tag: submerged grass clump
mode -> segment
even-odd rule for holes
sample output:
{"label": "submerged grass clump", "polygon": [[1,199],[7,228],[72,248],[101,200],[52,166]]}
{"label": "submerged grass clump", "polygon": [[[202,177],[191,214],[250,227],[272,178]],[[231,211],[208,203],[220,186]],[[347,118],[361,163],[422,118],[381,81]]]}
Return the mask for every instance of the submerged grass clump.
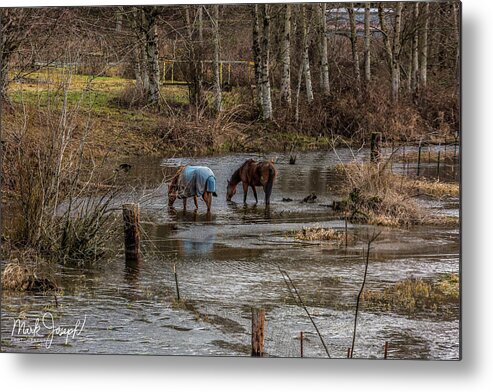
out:
{"label": "submerged grass clump", "polygon": [[397,312],[412,313],[418,311],[434,311],[449,310],[452,306],[457,304],[459,299],[459,278],[457,273],[453,273],[440,276],[438,279],[432,281],[418,278],[411,278],[400,281],[382,290],[364,290],[362,296],[367,308],[374,310],[388,310]]}
{"label": "submerged grass clump", "polygon": [[[294,232],[295,239],[303,241],[329,241],[338,245],[341,245],[345,243],[345,232],[340,230],[336,230],[331,228],[325,228],[317,226],[318,227],[303,227],[301,230]],[[348,232],[348,241],[351,237],[352,240],[352,234]]]}

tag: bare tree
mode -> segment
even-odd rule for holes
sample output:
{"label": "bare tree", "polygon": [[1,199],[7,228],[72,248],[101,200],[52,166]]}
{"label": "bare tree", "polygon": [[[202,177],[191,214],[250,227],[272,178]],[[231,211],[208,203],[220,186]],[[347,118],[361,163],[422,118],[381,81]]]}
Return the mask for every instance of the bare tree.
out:
{"label": "bare tree", "polygon": [[426,88],[427,82],[428,53],[428,39],[429,17],[429,3],[421,3],[421,12],[423,20],[423,24],[420,30],[419,41],[419,56],[420,80],[419,80],[421,88]]}
{"label": "bare tree", "polygon": [[58,19],[59,15],[51,20],[47,16],[48,10],[40,8],[0,8],[0,15],[1,34],[0,39],[0,99],[7,99],[6,95],[6,91],[9,81],[9,71],[14,54],[18,51],[21,46],[25,45],[28,41],[33,40],[33,32],[41,28],[40,35],[50,36],[51,31],[55,26]]}
{"label": "bare tree", "polygon": [[[197,108],[202,107],[205,103],[203,88],[203,33],[202,6],[198,6],[192,19],[191,13],[194,11],[194,7],[186,5],[185,8],[185,19],[187,35],[186,39],[184,43],[186,50],[186,69],[187,71],[186,78],[188,82],[189,90],[189,102]],[[195,27],[197,16],[199,21],[198,34],[198,41],[197,38],[197,30]]]}
{"label": "bare tree", "polygon": [[255,72],[257,95],[262,118],[264,120],[270,120],[273,118],[271,92],[269,73],[270,49],[270,26],[269,5],[265,4],[254,4],[253,9],[254,28],[253,31],[253,49],[255,65]]}
{"label": "bare tree", "polygon": [[[419,32],[417,28],[415,27],[415,30],[413,34],[412,44],[411,51],[411,58],[410,81],[410,89],[412,93],[416,93],[418,85],[419,73],[419,63],[418,46]],[[413,18],[414,26],[418,26],[417,25],[419,20],[419,4],[417,1],[413,6]]]}
{"label": "bare tree", "polygon": [[293,6],[289,3],[285,5],[284,26],[282,38],[281,43],[281,59],[282,71],[281,82],[280,95],[281,101],[286,103],[291,107],[291,73],[290,75],[291,61],[290,53],[291,49],[291,7]]}
{"label": "bare tree", "polygon": [[213,68],[214,70],[214,102],[215,110],[218,114],[222,109],[222,94],[221,90],[220,69],[220,57],[219,34],[219,5],[214,5],[213,7],[214,15],[212,19],[213,30],[214,52]]}
{"label": "bare tree", "polygon": [[160,79],[159,74],[159,52],[157,38],[157,25],[158,7],[155,6],[143,8],[144,27],[146,51],[147,64],[149,80],[149,87],[147,93],[147,98],[148,104],[155,105],[159,104],[160,91],[159,90],[159,83]]}
{"label": "bare tree", "polygon": [[301,7],[302,31],[303,43],[303,67],[305,80],[307,99],[310,104],[314,99],[310,67],[309,48],[310,41],[309,40],[310,29],[309,28],[309,23],[307,19],[307,4],[302,4]]}
{"label": "bare tree", "polygon": [[329,70],[328,61],[328,51],[327,34],[326,11],[326,3],[321,3],[317,8],[319,12],[319,33],[320,67],[321,73],[322,93],[325,95],[329,95],[330,93]]}
{"label": "bare tree", "polygon": [[384,46],[385,51],[387,60],[388,67],[391,73],[392,67],[392,47],[390,41],[389,33],[386,27],[385,20],[384,10],[384,6],[382,2],[381,1],[378,5],[378,11],[380,27],[383,36]]}
{"label": "bare tree", "polygon": [[145,92],[149,90],[149,80],[145,49],[145,38],[142,21],[143,21],[142,9],[136,7],[132,7],[129,16],[132,29],[134,34],[133,55],[133,63],[136,82],[137,87],[142,89]]}
{"label": "bare tree", "polygon": [[370,3],[365,3],[364,26],[364,65],[365,85],[367,88],[371,80],[371,63],[370,40]]}
{"label": "bare tree", "polygon": [[261,63],[260,24],[260,18],[259,5],[255,3],[252,7],[253,30],[252,37],[252,48],[254,64],[255,83],[256,89],[256,99],[260,112],[262,112],[262,92]]}
{"label": "bare tree", "polygon": [[399,98],[400,80],[400,64],[401,42],[401,23],[403,3],[398,1],[396,4],[394,22],[394,32],[392,48],[392,99],[394,103],[398,102]]}
{"label": "bare tree", "polygon": [[358,89],[362,81],[361,80],[360,73],[359,56],[357,48],[357,41],[356,24],[354,12],[354,4],[350,3],[347,9],[350,25],[350,37],[352,53],[353,64],[354,74],[356,81]]}

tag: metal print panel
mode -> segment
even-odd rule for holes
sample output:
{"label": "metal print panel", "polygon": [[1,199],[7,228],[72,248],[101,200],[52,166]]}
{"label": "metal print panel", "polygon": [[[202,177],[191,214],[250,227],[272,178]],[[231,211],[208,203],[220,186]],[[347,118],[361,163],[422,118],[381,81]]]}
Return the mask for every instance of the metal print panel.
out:
{"label": "metal print panel", "polygon": [[1,352],[283,357],[460,360],[460,2],[416,2],[241,4],[99,7],[1,8],[1,43],[2,255]]}

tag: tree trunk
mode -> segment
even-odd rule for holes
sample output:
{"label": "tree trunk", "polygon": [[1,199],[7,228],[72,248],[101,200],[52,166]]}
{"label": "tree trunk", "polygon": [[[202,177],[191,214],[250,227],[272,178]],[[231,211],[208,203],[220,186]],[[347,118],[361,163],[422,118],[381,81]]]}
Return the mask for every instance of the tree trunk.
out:
{"label": "tree trunk", "polygon": [[394,103],[397,103],[399,99],[400,79],[400,63],[401,41],[401,23],[403,2],[397,2],[395,10],[394,29],[394,33],[392,49],[392,99]]}
{"label": "tree trunk", "polygon": [[151,105],[157,105],[159,102],[159,56],[157,38],[157,27],[156,22],[157,14],[156,7],[152,7],[151,9],[145,9],[144,13],[146,21],[145,27],[147,64],[149,80],[148,97],[148,103]]}
{"label": "tree trunk", "polygon": [[254,64],[254,72],[256,91],[257,106],[258,106],[260,112],[262,112],[262,97],[261,90],[262,86],[261,79],[261,51],[260,38],[259,5],[255,3],[252,7],[253,25],[253,37],[252,48]]}
{"label": "tree trunk", "polygon": [[270,50],[269,46],[270,36],[270,28],[269,5],[265,4],[261,4],[259,5],[263,22],[263,28],[261,44],[261,94],[262,98],[261,102],[262,110],[262,116],[263,120],[272,120],[272,110],[271,91],[269,75],[269,68]]}
{"label": "tree trunk", "polygon": [[281,45],[281,60],[282,68],[281,87],[280,92],[281,102],[288,103],[288,106],[291,106],[291,80],[290,69],[291,65],[290,50],[291,28],[291,4],[285,4],[285,10],[284,27]]}
{"label": "tree trunk", "polygon": [[214,5],[213,8],[214,13],[213,22],[213,30],[214,52],[214,59],[213,63],[214,75],[214,105],[216,113],[221,112],[222,108],[222,96],[220,74],[220,58],[219,35],[219,5]]}
{"label": "tree trunk", "polygon": [[357,84],[358,89],[360,87],[361,81],[359,63],[359,57],[357,47],[357,42],[356,25],[354,11],[354,4],[350,3],[347,9],[348,14],[350,23],[350,37],[352,52],[354,74]]}
{"label": "tree trunk", "polygon": [[384,46],[385,51],[387,55],[387,62],[389,69],[390,72],[392,72],[392,48],[390,43],[389,34],[386,28],[384,16],[384,8],[383,3],[380,2],[378,6],[378,11],[380,26],[380,28],[383,34]]}
{"label": "tree trunk", "polygon": [[303,41],[303,66],[305,79],[307,99],[310,104],[314,100],[313,92],[311,74],[310,68],[309,53],[309,29],[306,12],[307,4],[302,4],[302,19]]}
{"label": "tree trunk", "polygon": [[[410,85],[411,93],[416,94],[418,85],[419,71],[418,41],[419,37],[419,33],[417,28],[413,35],[412,47],[411,60],[411,67],[410,78],[411,82]],[[419,3],[417,2],[414,4],[413,15],[414,26],[417,26],[419,22]]]}
{"label": "tree trunk", "polygon": [[427,82],[428,53],[428,38],[429,16],[429,3],[422,3],[421,7],[422,7],[423,26],[420,30],[419,43],[419,54],[420,62],[419,60],[420,76],[420,88],[422,89],[426,88]]}
{"label": "tree trunk", "polygon": [[133,49],[133,59],[134,71],[136,82],[136,87],[145,91],[149,90],[148,89],[148,85],[147,68],[145,60],[144,62],[145,55],[145,51],[144,49],[145,43],[142,32],[143,30],[142,25],[143,19],[142,15],[142,11],[136,7],[132,7],[131,20],[131,24],[135,37],[135,43]]}
{"label": "tree trunk", "polygon": [[[187,78],[189,83],[189,102],[198,109],[204,105],[203,83],[202,66],[202,43],[200,39],[198,45],[196,42],[194,36],[194,23],[191,22],[190,12],[192,8],[189,6],[185,6],[185,18],[187,31],[188,41],[186,44],[188,58],[187,59],[188,64],[187,65],[188,74]],[[197,13],[199,13],[199,38],[201,33],[202,27],[200,24],[200,11],[202,10],[202,6],[198,6]]]}
{"label": "tree trunk", "polygon": [[122,28],[123,16],[124,11],[123,7],[118,7],[116,11],[116,16],[115,14],[116,19],[115,30],[117,32],[121,32]]}
{"label": "tree trunk", "polygon": [[327,38],[326,15],[326,3],[321,3],[318,8],[319,12],[319,19],[320,27],[319,36],[320,54],[321,58],[320,65],[321,72],[322,92],[326,96],[330,94],[329,70],[328,61],[328,49]]}
{"label": "tree trunk", "polygon": [[456,46],[455,66],[455,70],[457,82],[456,84],[457,92],[461,91],[460,90],[461,62],[460,56],[461,48],[461,30],[460,32],[461,27],[460,22],[461,8],[461,4],[454,2],[452,11],[453,13],[453,19],[454,23],[455,35],[457,47]]}
{"label": "tree trunk", "polygon": [[365,3],[364,29],[364,65],[365,85],[367,88],[371,80],[371,63],[370,40],[370,3]]}

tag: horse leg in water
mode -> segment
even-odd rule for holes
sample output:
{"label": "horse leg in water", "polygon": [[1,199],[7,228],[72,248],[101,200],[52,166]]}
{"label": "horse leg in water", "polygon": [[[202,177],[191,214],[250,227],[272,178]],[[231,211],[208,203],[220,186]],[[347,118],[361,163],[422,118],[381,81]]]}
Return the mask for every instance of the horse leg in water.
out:
{"label": "horse leg in water", "polygon": [[211,209],[212,197],[212,193],[207,191],[203,193],[203,199],[207,206],[207,210],[209,213]]}
{"label": "horse leg in water", "polygon": [[195,209],[198,209],[198,199],[196,195],[195,194],[194,199]]}
{"label": "horse leg in water", "polygon": [[187,198],[184,198],[183,201],[183,207],[185,211],[187,208]]}
{"label": "horse leg in water", "polygon": [[246,204],[247,195],[248,189],[248,183],[244,182],[242,182],[244,195],[244,204]]}
{"label": "horse leg in water", "polygon": [[252,190],[255,198],[256,203],[258,204],[258,199],[257,195],[256,188],[254,185],[251,185]]}

